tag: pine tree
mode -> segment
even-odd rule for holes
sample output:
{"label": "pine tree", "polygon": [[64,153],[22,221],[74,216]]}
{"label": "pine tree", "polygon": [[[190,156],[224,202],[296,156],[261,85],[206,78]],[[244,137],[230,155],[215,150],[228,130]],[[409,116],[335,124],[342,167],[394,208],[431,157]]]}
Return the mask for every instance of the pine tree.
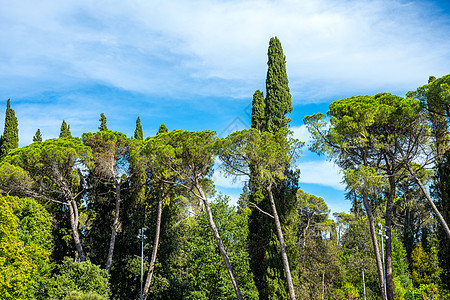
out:
{"label": "pine tree", "polygon": [[266,117],[266,130],[270,132],[274,132],[280,128],[286,127],[291,119],[286,118],[286,114],[292,112],[291,97],[288,85],[288,80],[286,70],[286,62],[280,42],[276,36],[270,39],[268,51],[268,68],[266,80],[265,119]]}
{"label": "pine tree", "polygon": [[3,159],[7,155],[10,150],[18,148],[18,140],[19,142],[18,133],[18,123],[17,119],[15,115],[15,111],[10,107],[10,98],[7,101],[7,107],[5,117],[5,124],[4,131],[3,135],[0,140],[0,159]]}
{"label": "pine tree", "polygon": [[104,131],[108,130],[106,123],[107,122],[106,117],[103,112],[102,114],[101,112],[100,116],[100,120],[99,118],[100,123],[101,123],[99,127],[98,126],[99,131]]}
{"label": "pine tree", "polygon": [[260,91],[260,90],[256,90],[253,96],[252,107],[251,127],[259,130],[259,132],[262,132],[265,124],[264,125],[265,117],[265,101],[263,92]]}
{"label": "pine tree", "polygon": [[42,142],[42,136],[39,128],[38,128],[34,136],[33,137],[33,142]]}
{"label": "pine tree", "polygon": [[142,126],[140,120],[140,118],[139,115],[136,121],[136,128],[134,134],[134,138],[139,140],[143,140],[143,131]]}
{"label": "pine tree", "polygon": [[60,129],[60,133],[59,137],[61,138],[68,137],[72,137],[70,130],[70,125],[68,125],[63,119],[62,124]]}

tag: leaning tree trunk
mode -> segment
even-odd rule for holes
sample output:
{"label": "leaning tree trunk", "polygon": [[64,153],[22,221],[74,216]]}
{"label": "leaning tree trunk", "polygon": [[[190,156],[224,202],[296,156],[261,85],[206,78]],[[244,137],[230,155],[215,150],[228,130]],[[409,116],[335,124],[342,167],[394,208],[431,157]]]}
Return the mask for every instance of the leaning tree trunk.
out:
{"label": "leaning tree trunk", "polygon": [[119,214],[120,210],[121,194],[121,186],[122,185],[117,182],[116,183],[116,196],[115,211],[115,215],[113,223],[110,241],[109,250],[106,263],[106,269],[108,274],[111,274],[110,273],[112,262],[113,253],[115,245],[115,240],[119,226]]}
{"label": "leaning tree trunk", "polygon": [[285,246],[283,234],[281,228],[281,226],[277,212],[270,185],[269,187],[265,189],[268,191],[270,203],[273,211],[273,216],[275,220],[275,223],[281,250],[282,260],[288,285],[290,298],[291,300],[295,300],[296,298],[290,270],[288,259]]}
{"label": "leaning tree trunk", "polygon": [[76,200],[72,199],[67,202],[68,209],[69,207],[69,212],[70,216],[69,217],[73,236],[75,245],[80,261],[86,261],[86,256],[81,243],[78,232],[78,210]]}
{"label": "leaning tree trunk", "polygon": [[216,226],[213,219],[211,209],[208,202],[203,190],[200,186],[196,181],[195,186],[200,195],[205,207],[209,224],[217,243],[221,255],[224,261],[232,283],[236,293],[237,299],[242,300],[243,298],[233,271],[232,267],[221,239]]}
{"label": "leaning tree trunk", "polygon": [[380,286],[381,294],[383,299],[385,299],[384,278],[382,262],[379,249],[376,235],[376,231],[375,227],[374,220],[370,205],[368,199],[368,195],[366,190],[364,188],[363,195],[363,202],[369,222],[369,225],[374,252],[376,260],[377,267]]}
{"label": "leaning tree trunk", "polygon": [[427,191],[421,180],[418,177],[415,172],[411,167],[409,163],[407,163],[407,166],[408,170],[418,184],[422,191],[426,197],[432,208],[434,213],[437,217],[441,225],[446,233],[448,237],[450,241],[450,231],[449,227],[444,218],[437,208]]}
{"label": "leaning tree trunk", "polygon": [[161,182],[160,187],[158,199],[157,218],[156,226],[154,243],[152,253],[150,265],[143,292],[143,299],[146,300],[148,296],[149,286],[150,288],[153,273],[159,244],[160,231],[162,215],[162,211],[163,191],[163,182]]}

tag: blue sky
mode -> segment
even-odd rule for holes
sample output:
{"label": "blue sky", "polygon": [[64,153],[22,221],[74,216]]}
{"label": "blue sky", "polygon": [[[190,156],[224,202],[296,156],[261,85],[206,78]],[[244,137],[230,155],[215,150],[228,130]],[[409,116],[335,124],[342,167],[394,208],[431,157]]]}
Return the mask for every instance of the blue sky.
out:
{"label": "blue sky", "polygon": [[[284,49],[294,108],[291,125],[297,138],[307,142],[309,138],[303,124],[303,116],[317,112],[325,112],[332,101],[350,96],[388,92],[403,96],[406,92],[426,83],[429,75],[438,77],[450,73],[450,47],[450,8],[447,1],[398,1],[394,0],[356,1],[253,0],[249,1],[226,0],[116,1],[19,1],[0,0],[0,101],[5,102],[10,97],[19,121],[20,146],[28,144],[39,127],[45,139],[56,137],[63,119],[70,124],[73,135],[79,136],[84,132],[97,130],[100,112],[106,114],[109,128],[132,136],[137,116],[141,118],[145,137],[155,134],[160,124],[165,123],[169,129],[214,130],[220,135],[249,126],[250,118],[249,111],[252,95],[257,88],[264,91],[269,37],[278,36]],[[305,150],[299,164],[301,172],[301,189],[324,198],[333,211],[349,211],[350,203],[345,200],[339,170],[324,158]],[[218,189],[236,199],[240,192],[240,182],[230,182],[216,173],[215,178]],[[0,119],[4,119],[3,108]]]}

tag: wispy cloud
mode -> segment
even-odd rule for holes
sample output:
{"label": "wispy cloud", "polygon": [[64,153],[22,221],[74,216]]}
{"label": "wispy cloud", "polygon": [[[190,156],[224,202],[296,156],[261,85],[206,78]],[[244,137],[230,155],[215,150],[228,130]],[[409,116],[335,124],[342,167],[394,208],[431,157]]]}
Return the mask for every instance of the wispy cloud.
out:
{"label": "wispy cloud", "polygon": [[331,187],[338,190],[345,190],[345,186],[342,182],[342,175],[340,172],[340,168],[333,163],[329,161],[309,161],[307,162],[302,162],[298,164],[298,168],[301,170],[301,174],[299,182],[304,183],[316,184]]}
{"label": "wispy cloud", "polygon": [[449,26],[448,19],[439,17],[436,8],[424,2],[386,1],[294,1],[290,0],[272,1],[208,1],[204,0],[182,1],[124,1],[111,3],[107,1],[44,1],[11,2],[3,6],[0,15],[0,67],[8,72],[1,74],[2,89],[13,90],[12,81],[28,82],[26,88],[38,90],[59,89],[67,85],[94,82],[140,93],[184,97],[191,95],[225,95],[235,97],[247,96],[257,88],[263,88],[268,38],[276,35],[280,37],[287,57],[291,88],[297,99],[321,99],[341,91],[389,88],[400,90],[411,89],[424,82],[429,74],[443,75],[450,60],[447,49],[450,43],[447,37]]}

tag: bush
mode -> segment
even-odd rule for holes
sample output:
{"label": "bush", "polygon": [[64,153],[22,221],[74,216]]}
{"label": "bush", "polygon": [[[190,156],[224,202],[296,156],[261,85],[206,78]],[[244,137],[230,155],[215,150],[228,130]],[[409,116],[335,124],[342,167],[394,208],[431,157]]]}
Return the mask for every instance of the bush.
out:
{"label": "bush", "polygon": [[59,267],[59,274],[52,278],[52,287],[49,293],[51,299],[108,299],[110,292],[106,270],[102,270],[99,266],[95,265],[88,261],[84,262],[72,262],[67,256]]}

